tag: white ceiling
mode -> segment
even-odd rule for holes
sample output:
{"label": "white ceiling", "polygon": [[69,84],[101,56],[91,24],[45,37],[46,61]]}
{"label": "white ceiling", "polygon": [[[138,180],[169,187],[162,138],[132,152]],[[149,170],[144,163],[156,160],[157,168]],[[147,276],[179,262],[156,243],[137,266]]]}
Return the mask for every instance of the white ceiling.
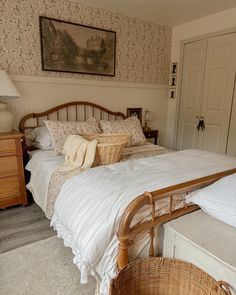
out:
{"label": "white ceiling", "polygon": [[135,17],[160,24],[170,26],[174,26],[180,24],[202,17],[222,11],[236,6],[236,0],[79,0],[84,4],[98,8],[100,8],[115,12],[121,13],[128,16]]}

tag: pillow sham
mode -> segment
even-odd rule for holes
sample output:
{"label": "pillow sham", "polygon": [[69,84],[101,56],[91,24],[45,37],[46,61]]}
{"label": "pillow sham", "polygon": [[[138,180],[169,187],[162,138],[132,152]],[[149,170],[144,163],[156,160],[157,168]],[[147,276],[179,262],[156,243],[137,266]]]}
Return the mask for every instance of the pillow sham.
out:
{"label": "pillow sham", "polygon": [[56,154],[61,154],[62,152],[65,141],[68,135],[79,134],[92,134],[101,133],[97,120],[94,118],[90,118],[85,122],[55,121],[46,120],[44,121],[51,134],[53,142],[53,144]]}
{"label": "pillow sham", "polygon": [[103,133],[108,134],[129,134],[130,136],[129,142],[128,142],[127,146],[132,146],[145,144],[146,143],[146,139],[143,133],[143,131],[139,119],[134,116],[128,118],[124,120],[109,121],[103,120],[99,121],[99,124],[101,129]]}
{"label": "pillow sham", "polygon": [[41,127],[37,127],[31,130],[26,136],[26,137],[29,141],[30,145],[34,146],[36,148],[44,150],[52,150],[53,148],[53,143],[51,135],[47,127],[45,126]]}
{"label": "pillow sham", "polygon": [[204,211],[210,215],[232,226],[236,227],[236,173],[229,176],[223,178],[209,186],[193,192],[186,197],[187,202],[196,204]]}

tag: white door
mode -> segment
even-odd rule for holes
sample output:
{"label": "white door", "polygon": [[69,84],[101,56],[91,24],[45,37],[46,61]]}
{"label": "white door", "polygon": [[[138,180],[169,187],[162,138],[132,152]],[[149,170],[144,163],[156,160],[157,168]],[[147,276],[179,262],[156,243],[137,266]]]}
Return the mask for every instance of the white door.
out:
{"label": "white door", "polygon": [[183,71],[181,93],[180,109],[178,126],[177,149],[197,148],[198,136],[198,132],[196,128],[197,122],[197,116],[199,116],[201,107],[200,103],[200,99],[202,95],[205,66],[206,53],[207,47],[207,40],[202,40],[187,44],[184,47],[184,52]]}
{"label": "white door", "polygon": [[236,93],[235,84],[234,89],[234,96],[232,109],[230,125],[229,132],[228,140],[227,145],[227,155],[236,157]]}
{"label": "white door", "polygon": [[201,111],[200,116],[204,116],[205,126],[205,131],[199,131],[198,142],[198,148],[201,149],[222,153],[226,153],[227,142],[230,118],[234,88],[236,65],[236,33],[224,35],[208,39],[205,73],[204,82],[203,93],[201,101]]}

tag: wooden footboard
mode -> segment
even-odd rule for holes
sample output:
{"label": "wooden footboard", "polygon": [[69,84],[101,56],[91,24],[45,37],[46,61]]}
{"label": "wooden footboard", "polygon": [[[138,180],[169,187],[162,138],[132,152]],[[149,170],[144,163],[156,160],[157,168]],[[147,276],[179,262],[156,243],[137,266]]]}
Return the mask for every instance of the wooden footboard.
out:
{"label": "wooden footboard", "polygon": [[[154,256],[154,229],[164,223],[168,221],[199,209],[198,205],[188,205],[185,201],[185,205],[183,208],[175,210],[173,207],[173,197],[178,195],[187,194],[197,189],[204,187],[213,183],[221,178],[231,174],[236,173],[236,168],[190,181],[151,192],[146,192],[138,197],[133,201],[129,205],[124,212],[121,219],[117,235],[119,240],[118,268],[120,270],[128,264],[129,260],[128,251],[130,246],[133,242],[135,237],[143,231],[148,231],[150,236],[150,241],[149,256]],[[151,220],[140,223],[134,226],[131,225],[134,218],[141,208],[148,205],[151,206],[152,212],[152,216]],[[168,213],[167,213],[158,217],[155,210],[157,202],[164,199],[169,199],[169,206]]]}

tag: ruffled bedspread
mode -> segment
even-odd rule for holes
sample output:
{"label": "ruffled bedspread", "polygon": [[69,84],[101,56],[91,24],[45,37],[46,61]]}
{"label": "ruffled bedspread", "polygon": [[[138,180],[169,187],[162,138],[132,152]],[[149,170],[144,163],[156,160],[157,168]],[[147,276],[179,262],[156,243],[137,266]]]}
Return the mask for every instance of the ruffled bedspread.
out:
{"label": "ruffled bedspread", "polygon": [[[68,171],[61,171],[59,167],[57,170],[53,172],[50,178],[48,189],[46,206],[45,211],[46,216],[50,219],[52,218],[54,211],[54,204],[63,184],[69,179],[75,175],[80,173],[80,168],[76,168],[72,170]],[[131,160],[155,156],[171,152],[172,151],[161,146],[150,144],[143,145],[132,147],[126,147],[122,153],[121,162]]]}
{"label": "ruffled bedspread", "polygon": [[[65,245],[71,247],[74,255],[74,262],[81,271],[81,283],[86,283],[88,274],[94,274],[101,281],[100,290],[100,294],[109,295],[109,282],[116,274],[117,269],[118,241],[116,234],[122,214],[129,203],[145,191],[151,191],[180,183],[236,167],[236,159],[213,153],[194,150],[187,150],[179,152],[166,154],[155,157],[117,163],[112,165],[96,167],[80,175],[75,176],[65,182],[55,202],[54,214],[52,219],[51,224],[57,231],[59,237],[63,238]],[[136,244],[136,250],[140,252],[147,241],[140,236]],[[141,211],[133,223],[139,222],[148,216],[150,212]],[[164,212],[167,204],[163,202],[156,208]]]}

